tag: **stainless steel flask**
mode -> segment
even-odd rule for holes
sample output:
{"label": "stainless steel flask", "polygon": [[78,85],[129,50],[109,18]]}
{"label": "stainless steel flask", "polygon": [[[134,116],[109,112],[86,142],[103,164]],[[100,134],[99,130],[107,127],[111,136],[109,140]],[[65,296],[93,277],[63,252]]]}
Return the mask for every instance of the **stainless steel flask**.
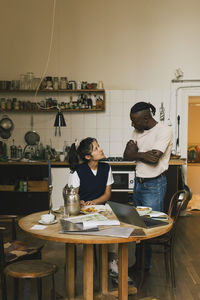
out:
{"label": "stainless steel flask", "polygon": [[78,215],[80,212],[80,199],[78,193],[76,193],[76,189],[72,186],[69,187],[67,184],[63,189],[63,196],[64,200],[65,212],[70,215]]}

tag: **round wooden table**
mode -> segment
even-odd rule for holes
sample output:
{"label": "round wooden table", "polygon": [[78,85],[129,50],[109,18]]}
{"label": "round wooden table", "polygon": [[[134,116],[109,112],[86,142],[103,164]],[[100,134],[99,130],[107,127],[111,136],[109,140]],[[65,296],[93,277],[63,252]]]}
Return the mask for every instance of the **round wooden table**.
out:
{"label": "round wooden table", "polygon": [[[66,255],[66,292],[68,300],[76,299],[75,296],[75,267],[74,263],[75,249],[76,244],[83,244],[84,248],[84,260],[83,265],[84,269],[83,274],[83,300],[90,300],[94,299],[93,290],[93,248],[95,244],[100,244],[100,267],[101,273],[100,278],[101,294],[95,296],[95,299],[101,299],[102,295],[106,295],[111,294],[115,296],[120,300],[128,300],[128,294],[133,294],[137,292],[136,287],[128,287],[128,242],[137,242],[159,236],[164,234],[170,230],[172,226],[172,220],[170,219],[168,225],[156,227],[151,229],[144,229],[146,235],[141,237],[130,236],[129,238],[122,238],[118,237],[71,234],[64,234],[60,233],[61,227],[58,214],[57,217],[58,222],[56,224],[46,225],[46,228],[42,230],[31,229],[34,225],[38,224],[41,215],[48,212],[39,212],[24,217],[19,220],[19,226],[25,231],[38,238],[51,241],[65,243]],[[118,243],[119,274],[118,279],[118,290],[108,291],[108,245]],[[138,228],[128,224],[121,223],[121,226],[125,226]]]}

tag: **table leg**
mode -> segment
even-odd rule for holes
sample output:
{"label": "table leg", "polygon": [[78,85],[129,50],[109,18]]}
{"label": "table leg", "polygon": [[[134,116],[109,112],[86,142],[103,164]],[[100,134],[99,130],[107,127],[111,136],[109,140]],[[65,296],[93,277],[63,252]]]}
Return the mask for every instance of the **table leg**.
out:
{"label": "table leg", "polygon": [[108,292],[108,245],[104,244],[105,245],[100,245],[100,286],[102,294],[107,294]]}
{"label": "table leg", "polygon": [[118,294],[119,300],[128,300],[128,244],[126,243],[121,243],[119,244],[118,255],[119,263],[118,267],[119,271],[118,276]]}
{"label": "table leg", "polygon": [[75,262],[75,245],[73,244],[65,244],[66,263],[66,289],[67,299],[72,300],[70,299],[74,299],[75,293]]}
{"label": "table leg", "polygon": [[83,280],[83,296],[84,300],[93,300],[93,259],[94,253],[93,245],[85,244],[84,245],[84,255],[83,259],[84,261]]}

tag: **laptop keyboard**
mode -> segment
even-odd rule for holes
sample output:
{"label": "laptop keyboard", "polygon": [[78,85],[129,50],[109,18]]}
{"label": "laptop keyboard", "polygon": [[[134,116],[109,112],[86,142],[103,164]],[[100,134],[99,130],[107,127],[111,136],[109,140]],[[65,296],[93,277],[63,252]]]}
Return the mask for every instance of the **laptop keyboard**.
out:
{"label": "laptop keyboard", "polygon": [[160,226],[169,224],[167,223],[169,222],[160,221],[162,220],[157,220],[149,218],[143,218],[144,222],[147,227]]}

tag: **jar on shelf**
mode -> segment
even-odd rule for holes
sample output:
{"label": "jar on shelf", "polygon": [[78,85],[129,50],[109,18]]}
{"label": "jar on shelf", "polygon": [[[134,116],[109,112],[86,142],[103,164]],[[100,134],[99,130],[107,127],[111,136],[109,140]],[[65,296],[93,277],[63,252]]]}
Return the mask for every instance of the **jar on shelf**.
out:
{"label": "jar on shelf", "polygon": [[52,90],[53,88],[53,86],[52,77],[48,76],[46,78],[46,89],[48,89]]}
{"label": "jar on shelf", "polygon": [[20,79],[19,86],[20,90],[24,90],[25,88],[25,75],[24,74],[20,74]]}
{"label": "jar on shelf", "polygon": [[12,108],[12,103],[11,99],[7,99],[6,104],[6,108],[7,110],[11,110]]}
{"label": "jar on shelf", "polygon": [[33,90],[33,85],[34,73],[32,72],[27,72],[27,89],[29,90]]}
{"label": "jar on shelf", "polygon": [[13,109],[15,110],[19,110],[19,100],[18,102],[17,98],[13,98]]}
{"label": "jar on shelf", "polygon": [[60,82],[60,89],[65,90],[63,89],[67,89],[67,77],[61,77]]}
{"label": "jar on shelf", "polygon": [[54,90],[58,90],[59,88],[59,78],[57,77],[53,77],[53,88]]}
{"label": "jar on shelf", "polygon": [[6,108],[6,99],[5,98],[1,98],[0,106],[1,110],[5,110]]}

